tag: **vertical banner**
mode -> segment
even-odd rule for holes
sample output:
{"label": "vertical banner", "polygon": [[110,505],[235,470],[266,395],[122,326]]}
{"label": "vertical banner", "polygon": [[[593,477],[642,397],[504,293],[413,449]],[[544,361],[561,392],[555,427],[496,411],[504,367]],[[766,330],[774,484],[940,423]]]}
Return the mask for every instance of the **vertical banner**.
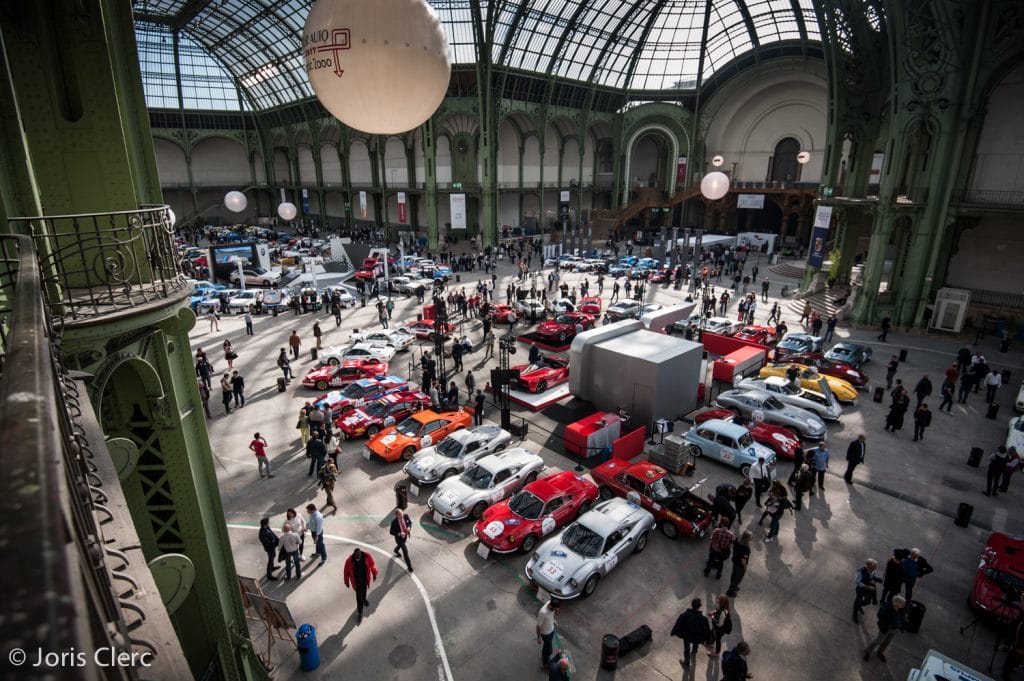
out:
{"label": "vertical banner", "polygon": [[284,188],[280,188],[280,199],[279,203],[286,203],[287,201],[286,196],[286,192]]}
{"label": "vertical banner", "polygon": [[869,176],[869,185],[879,185],[880,182],[885,155],[884,153],[875,153],[872,158],[872,163]]}
{"label": "vertical banner", "polygon": [[360,215],[362,219],[367,219],[367,195],[365,191],[359,191],[359,197]]}
{"label": "vertical banner", "polygon": [[400,224],[405,224],[407,219],[406,192],[397,192],[397,198],[398,220]]}
{"label": "vertical banner", "polygon": [[307,216],[310,212],[309,196],[308,189],[304,188],[302,191],[302,198],[303,214]]}
{"label": "vertical banner", "polygon": [[450,197],[451,228],[463,230],[467,229],[466,202],[466,195],[463,193],[453,194]]}
{"label": "vertical banner", "polygon": [[[563,233],[570,228],[570,192],[566,190],[562,190],[560,193],[559,202],[559,221],[562,227]],[[574,231],[574,238],[575,236],[575,229]]]}
{"label": "vertical banner", "polygon": [[815,268],[821,268],[826,255],[826,248],[828,233],[833,211],[832,206],[827,206],[819,205],[816,210],[813,226],[807,264]]}
{"label": "vertical banner", "polygon": [[677,189],[681,187],[685,183],[687,167],[687,156],[683,156],[677,158],[676,177],[676,183]]}

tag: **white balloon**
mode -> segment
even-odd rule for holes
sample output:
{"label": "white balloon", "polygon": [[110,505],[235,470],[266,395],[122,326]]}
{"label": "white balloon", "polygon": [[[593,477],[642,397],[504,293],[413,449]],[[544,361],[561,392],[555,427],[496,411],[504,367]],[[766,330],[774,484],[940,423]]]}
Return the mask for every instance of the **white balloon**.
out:
{"label": "white balloon", "polygon": [[719,171],[715,171],[705,175],[700,184],[701,194],[706,198],[712,200],[718,200],[725,196],[728,192],[730,185],[729,177],[724,173]]}
{"label": "white balloon", "polygon": [[371,134],[396,134],[417,128],[436,111],[447,92],[450,78],[449,50],[444,28],[432,7],[424,0],[318,0],[309,12],[303,31],[303,54],[308,78],[317,97],[327,110],[348,126]]}
{"label": "white balloon", "polygon": [[247,198],[241,191],[230,191],[225,195],[224,202],[226,207],[233,212],[240,212],[244,211],[247,205]]}
{"label": "white balloon", "polygon": [[169,206],[167,209],[169,221],[170,226],[173,227],[176,223],[177,218],[175,212]]}
{"label": "white balloon", "polygon": [[297,214],[297,208],[294,204],[287,202],[279,204],[277,211],[280,218],[286,221],[293,220]]}

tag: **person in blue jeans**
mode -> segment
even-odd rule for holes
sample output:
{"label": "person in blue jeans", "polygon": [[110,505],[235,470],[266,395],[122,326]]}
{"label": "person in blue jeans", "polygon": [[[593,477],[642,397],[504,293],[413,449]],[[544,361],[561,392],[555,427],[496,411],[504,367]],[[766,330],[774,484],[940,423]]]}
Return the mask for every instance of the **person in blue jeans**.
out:
{"label": "person in blue jeans", "polygon": [[536,629],[538,643],[542,644],[541,659],[541,667],[546,670],[550,667],[551,660],[553,639],[555,630],[555,616],[559,610],[560,606],[559,600],[551,599],[539,610],[537,618]]}
{"label": "person in blue jeans", "polygon": [[820,440],[817,447],[814,451],[815,468],[817,479],[817,484],[819,489],[824,489],[824,479],[828,466],[830,454],[825,445],[825,440]]}
{"label": "person in blue jeans", "polygon": [[308,504],[306,508],[308,514],[307,527],[315,544],[315,551],[314,556],[318,556],[321,560],[321,564],[326,564],[327,560],[326,550],[323,538],[324,528],[324,519],[322,514],[314,504]]}
{"label": "person in blue jeans", "polygon": [[292,530],[291,525],[286,523],[283,527],[283,531],[280,540],[281,545],[285,558],[285,562],[286,580],[290,580],[293,564],[296,572],[296,579],[301,579],[301,566],[299,552],[301,541],[299,534]]}

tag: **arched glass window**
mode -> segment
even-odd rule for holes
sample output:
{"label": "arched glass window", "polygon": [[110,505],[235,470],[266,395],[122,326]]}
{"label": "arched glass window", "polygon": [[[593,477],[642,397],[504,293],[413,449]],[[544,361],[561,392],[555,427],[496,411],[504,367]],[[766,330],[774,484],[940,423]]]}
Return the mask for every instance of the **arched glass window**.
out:
{"label": "arched glass window", "polygon": [[797,156],[800,150],[800,142],[794,138],[788,137],[779,141],[775,148],[771,166],[771,173],[770,180],[783,182],[788,181],[797,181],[799,174]]}

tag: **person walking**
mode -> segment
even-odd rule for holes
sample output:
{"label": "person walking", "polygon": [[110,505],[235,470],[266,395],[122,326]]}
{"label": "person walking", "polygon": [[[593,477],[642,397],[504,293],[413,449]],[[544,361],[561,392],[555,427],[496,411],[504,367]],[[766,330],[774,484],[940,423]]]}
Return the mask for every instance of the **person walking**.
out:
{"label": "person walking", "polygon": [[199,378],[200,382],[205,385],[209,390],[212,386],[212,381],[213,367],[205,353],[200,350],[196,352],[196,363],[195,368],[196,374]]}
{"label": "person walking", "polygon": [[672,636],[683,640],[683,653],[682,664],[684,668],[689,668],[691,660],[695,661],[695,657],[700,645],[707,645],[712,639],[712,631],[710,623],[706,615],[701,611],[702,603],[701,598],[693,598],[690,607],[679,615],[671,631]]}
{"label": "person walking", "polygon": [[217,311],[211,308],[207,311],[206,318],[209,323],[209,327],[208,332],[212,332],[215,330],[219,331],[219,321],[220,317]]}
{"label": "person walking", "polygon": [[489,332],[483,336],[483,343],[485,347],[485,353],[483,358],[484,362],[488,359],[493,358],[494,354],[495,335],[493,333]]}
{"label": "person walking", "polygon": [[764,456],[759,456],[757,463],[750,466],[750,478],[753,483],[753,487],[755,504],[759,509],[762,505],[761,500],[761,495],[768,491],[771,481],[771,471],[767,464]]}
{"label": "person walking", "polygon": [[301,445],[304,449],[306,447],[310,438],[310,420],[309,415],[313,405],[307,402],[299,411],[297,419],[296,427],[300,432],[300,437]]}
{"label": "person walking", "polygon": [[322,331],[318,321],[313,324],[312,332],[314,336],[317,350],[322,349]]}
{"label": "person walking", "polygon": [[212,418],[209,408],[210,391],[207,385],[201,380],[197,380],[198,388],[202,406],[205,414],[206,418]]}
{"label": "person walking", "polygon": [[877,618],[879,631],[876,637],[869,643],[862,656],[866,662],[870,659],[871,652],[875,651],[878,658],[882,661],[886,661],[884,652],[896,634],[904,628],[906,623],[904,609],[907,601],[902,595],[895,595],[890,602],[883,603],[879,610]]}
{"label": "person walking", "polygon": [[940,387],[940,393],[942,400],[938,409],[941,413],[945,409],[946,413],[950,415],[954,397],[955,389],[956,387],[954,382],[947,377]]}
{"label": "person walking", "polygon": [[881,320],[881,332],[877,338],[878,340],[883,342],[887,342],[887,336],[891,328],[891,318],[887,316]]}
{"label": "person walking", "polygon": [[906,557],[907,553],[904,549],[894,549],[892,554],[886,564],[882,583],[883,587],[881,597],[881,601],[885,603],[889,602],[893,597],[901,592],[903,586],[904,574],[902,566],[902,560]]}
{"label": "person walking", "polygon": [[327,448],[322,438],[321,432],[317,430],[311,437],[306,446],[306,457],[310,460],[307,477],[312,477],[315,473],[319,473],[325,462],[327,455]]}
{"label": "person walking", "polygon": [[1006,445],[999,445],[996,451],[989,458],[987,470],[987,476],[986,489],[983,493],[987,496],[998,496],[999,492],[999,484],[1009,459],[1009,454]]}
{"label": "person walking", "polygon": [[293,375],[290,368],[290,361],[284,348],[281,348],[276,362],[278,367],[281,369],[285,383],[289,382]]}
{"label": "person walking", "polygon": [[761,287],[762,297],[762,302],[767,303],[768,301],[768,294],[770,286],[769,280],[765,279],[762,283]]}
{"label": "person walking", "polygon": [[226,414],[230,414],[232,412],[231,405],[233,397],[233,391],[229,374],[225,372],[220,381],[220,385],[222,392],[222,401]]}
{"label": "person walking", "polygon": [[888,390],[892,389],[892,384],[897,372],[899,366],[899,362],[896,355],[893,355],[886,366],[886,389]]}
{"label": "person walking", "polygon": [[273,573],[276,568],[275,561],[276,554],[279,541],[278,537],[270,527],[270,521],[269,517],[263,517],[260,522],[260,527],[258,537],[261,545],[267,554],[266,579],[272,581],[277,579]]}
{"label": "person walking", "polygon": [[826,332],[822,342],[829,343],[833,339],[838,320],[834,312],[828,316],[826,323]]}
{"label": "person walking", "polygon": [[317,509],[316,505],[311,503],[306,506],[308,517],[306,524],[307,528],[314,543],[314,555],[319,557],[322,565],[327,563],[327,555],[323,537],[324,531],[324,519],[322,513]]}
{"label": "person walking", "polygon": [[245,407],[245,402],[244,391],[245,383],[244,379],[237,370],[234,370],[230,380],[232,388],[232,393],[235,407]]}
{"label": "person walking", "polygon": [[463,368],[462,358],[463,352],[463,348],[461,344],[455,341],[452,346],[451,353],[453,364],[453,372],[461,372]]}
{"label": "person walking", "polygon": [[769,531],[768,535],[763,539],[764,543],[770,543],[777,537],[781,518],[785,511],[791,509],[792,505],[786,493],[785,487],[781,486],[778,489],[778,495],[773,494],[767,501],[766,506],[766,511],[769,515],[770,520]]}
{"label": "person walking", "polygon": [[1008,448],[1006,463],[1004,465],[998,492],[1007,493],[1011,476],[1021,468],[1021,458],[1016,447],[1012,446]]}
{"label": "person walking", "polygon": [[931,425],[932,415],[926,403],[921,403],[914,412],[914,424],[915,424],[913,441],[923,440],[923,435],[926,429]]}
{"label": "person walking", "polygon": [[253,324],[253,320],[250,311],[247,309],[243,315],[243,319],[245,324],[246,335],[254,336]]}
{"label": "person walking", "polygon": [[844,474],[844,479],[847,484],[853,484],[853,474],[856,467],[864,462],[866,453],[866,435],[860,434],[848,447],[846,454],[847,468]]}
{"label": "person walking", "polygon": [[485,402],[485,397],[481,390],[477,389],[475,394],[474,405],[474,425],[478,426],[482,425]]}
{"label": "person walking", "polygon": [[750,547],[750,543],[752,539],[752,532],[748,531],[744,531],[734,543],[732,549],[732,567],[729,586],[726,595],[733,598],[737,596],[738,589],[745,575],[751,551]]}
{"label": "person walking", "polygon": [[326,493],[326,500],[322,508],[325,509],[329,507],[333,508],[336,513],[338,509],[333,496],[334,487],[338,477],[338,469],[334,460],[328,460],[320,471],[319,476],[320,487]]}
{"label": "person walking", "polygon": [[826,448],[824,440],[819,440],[818,447],[814,450],[815,464],[815,470],[818,489],[823,490],[825,474],[827,470],[830,457],[830,451]]}
{"label": "person walking", "polygon": [[558,649],[553,655],[548,667],[548,681],[570,681],[570,675],[569,671],[571,666],[568,656],[564,653],[562,649]]}
{"label": "person walking", "polygon": [[793,486],[795,498],[794,507],[796,511],[803,510],[803,497],[805,493],[813,496],[814,482],[815,476],[808,464],[804,463],[801,467],[800,471]]}
{"label": "person walking", "polygon": [[869,604],[877,604],[877,585],[883,581],[877,574],[877,561],[870,558],[865,561],[864,565],[855,572],[855,599],[853,605],[852,619],[855,623],[859,623],[859,615],[863,613],[863,606]]}
{"label": "person walking", "polygon": [[299,550],[301,542],[299,534],[295,532],[289,523],[285,523],[282,528],[282,533],[280,537],[281,550],[284,556],[285,562],[285,579],[290,581],[293,563],[296,573],[296,579],[301,580],[301,568]]}
{"label": "person walking", "polygon": [[352,553],[346,560],[343,571],[343,580],[346,587],[351,588],[355,591],[357,603],[357,625],[361,624],[364,606],[370,606],[367,597],[367,589],[372,581],[376,581],[378,572],[371,554],[365,553],[359,548],[355,548]]}
{"label": "person walking", "polygon": [[959,385],[958,394],[958,403],[965,404],[968,396],[971,392],[975,382],[975,377],[973,373],[969,371],[965,371],[960,374],[958,381]]}
{"label": "person walking", "polygon": [[301,339],[296,330],[293,330],[288,340],[289,346],[291,350],[292,358],[298,361],[301,344]]}
{"label": "person walking", "polygon": [[407,546],[407,541],[411,533],[412,525],[410,517],[400,509],[396,509],[390,525],[390,533],[394,538],[396,545],[393,552],[396,557],[400,556],[404,558],[409,573],[414,571],[411,563]]}
{"label": "person walking", "polygon": [[900,388],[894,398],[888,414],[886,418],[886,425],[885,429],[889,432],[895,433],[897,430],[901,430],[903,426],[905,414],[909,407],[910,400],[905,389]]}
{"label": "person walking", "polygon": [[744,641],[740,641],[732,650],[728,650],[723,657],[721,666],[723,675],[721,681],[746,681],[754,676],[747,670],[749,669],[746,658],[750,654],[751,650],[748,644]]}
{"label": "person walking", "polygon": [[551,661],[554,634],[556,625],[555,618],[560,608],[560,602],[551,597],[538,611],[536,625],[537,643],[542,645],[541,654],[541,669],[548,670]]}
{"label": "person walking", "polygon": [[255,454],[257,462],[259,475],[261,479],[266,475],[268,479],[274,477],[271,473],[271,466],[266,451],[268,444],[259,432],[255,432],[248,448]]}
{"label": "person walking", "polygon": [[986,403],[991,404],[994,402],[997,390],[1002,385],[1002,374],[993,368],[984,376],[984,384],[986,388]]}
{"label": "person walking", "polygon": [[920,406],[923,402],[932,392],[933,387],[931,382],[927,375],[925,375],[918,382],[914,389],[914,393],[917,398],[917,402],[916,406]]}
{"label": "person walking", "polygon": [[805,304],[802,309],[801,315],[798,321],[798,323],[804,324],[806,322],[810,319],[812,312],[812,308],[809,302],[805,301]]}
{"label": "person walking", "polygon": [[716,601],[716,609],[709,613],[709,617],[711,622],[713,645],[709,642],[707,653],[709,657],[719,657],[721,653],[722,641],[724,637],[732,632],[731,608],[729,598],[724,594],[718,594]]}
{"label": "person walking", "polygon": [[729,558],[735,537],[734,533],[730,529],[730,520],[722,516],[719,521],[719,526],[711,533],[708,556],[703,573],[706,578],[712,570],[716,570],[716,579],[720,579],[725,561]]}
{"label": "person walking", "polygon": [[735,492],[732,496],[732,502],[735,509],[737,523],[742,523],[742,511],[745,506],[753,496],[753,485],[749,478],[744,478],[741,482],[739,486],[735,488]]}

